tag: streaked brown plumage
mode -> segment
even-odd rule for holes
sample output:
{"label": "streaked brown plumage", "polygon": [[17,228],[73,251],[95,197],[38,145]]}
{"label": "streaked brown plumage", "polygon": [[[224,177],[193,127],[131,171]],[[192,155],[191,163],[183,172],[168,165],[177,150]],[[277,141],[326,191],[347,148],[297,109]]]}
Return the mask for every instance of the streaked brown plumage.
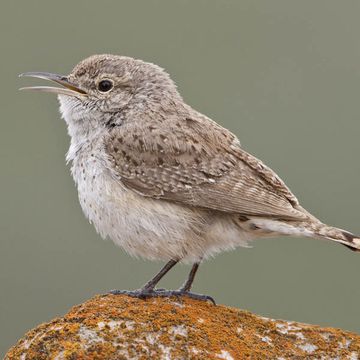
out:
{"label": "streaked brown plumage", "polygon": [[[159,127],[156,122],[151,122],[141,128],[134,124],[124,124],[121,129],[116,127],[110,131],[110,136],[105,141],[105,149],[113,164],[114,175],[128,187],[145,196],[174,201],[185,204],[230,213],[275,217],[296,220],[306,219],[305,213],[296,209],[298,203],[296,198],[273,172],[259,161],[241,149],[237,140],[230,132],[216,124],[206,124],[209,120],[189,111],[186,115],[169,114]],[[163,134],[163,128],[167,129],[166,135]]]}
{"label": "streaked brown plumage", "polygon": [[[58,92],[63,116],[67,123],[71,140],[68,158],[72,163],[72,173],[78,186],[80,202],[86,215],[103,237],[108,236],[131,254],[151,259],[158,258],[170,261],[163,270],[140,290],[128,294],[139,296],[158,296],[188,294],[199,263],[202,259],[219,251],[244,245],[253,238],[278,235],[303,236],[328,239],[338,242],[354,250],[360,250],[360,239],[347,232],[324,224],[300,206],[297,199],[278,176],[260,161],[242,149],[236,136],[210,119],[194,110],[184,102],[166,72],[155,65],[131,58],[111,55],[95,55],[79,63],[68,77],[42,73],[29,73],[25,75],[50,79],[64,85],[67,89],[51,88],[50,92]],[[189,279],[180,292],[154,291],[157,282],[177,261],[190,261],[195,263]],[[49,88],[40,87],[36,88],[49,92]]]}

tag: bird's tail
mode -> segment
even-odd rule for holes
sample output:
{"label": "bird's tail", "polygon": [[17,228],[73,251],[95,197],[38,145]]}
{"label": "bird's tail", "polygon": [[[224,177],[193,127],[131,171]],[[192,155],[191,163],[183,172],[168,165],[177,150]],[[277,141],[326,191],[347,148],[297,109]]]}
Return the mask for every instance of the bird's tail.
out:
{"label": "bird's tail", "polygon": [[300,236],[323,239],[331,240],[341,244],[354,251],[360,252],[360,236],[357,236],[347,231],[324,224],[316,219],[313,221],[301,221],[297,222],[285,221],[261,218],[254,218],[254,217],[249,220],[251,229],[257,229],[263,233],[262,236],[277,235]]}
{"label": "bird's tail", "polygon": [[337,228],[321,224],[320,228],[314,233],[321,238],[332,240],[336,242],[340,243],[348,248],[353,251],[360,252],[360,237],[353,234],[347,231]]}

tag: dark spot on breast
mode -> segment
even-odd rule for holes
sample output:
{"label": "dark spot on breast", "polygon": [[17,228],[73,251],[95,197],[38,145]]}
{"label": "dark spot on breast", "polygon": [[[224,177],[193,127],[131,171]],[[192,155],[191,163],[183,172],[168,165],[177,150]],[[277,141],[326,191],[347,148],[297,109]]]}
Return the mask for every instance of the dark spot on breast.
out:
{"label": "dark spot on breast", "polygon": [[117,153],[119,149],[118,148],[114,146],[113,150],[115,150],[113,151]]}
{"label": "dark spot on breast", "polygon": [[113,119],[109,120],[106,124],[107,127],[112,128],[116,127],[116,124],[110,121],[113,121],[111,120]]}
{"label": "dark spot on breast", "polygon": [[160,137],[163,141],[167,139],[167,137],[165,135],[161,134],[159,135]]}
{"label": "dark spot on breast", "polygon": [[157,144],[157,148],[159,151],[163,151],[163,147],[158,143]]}
{"label": "dark spot on breast", "polygon": [[139,138],[139,135],[135,134],[133,134],[133,139],[136,140]]}
{"label": "dark spot on breast", "polygon": [[121,143],[122,145],[123,141],[123,138],[122,137],[118,137],[118,139],[117,139],[119,143]]}
{"label": "dark spot on breast", "polygon": [[157,161],[159,165],[163,165],[164,161],[162,157],[158,157],[158,160]]}
{"label": "dark spot on breast", "polygon": [[140,146],[143,148],[145,147],[144,141],[142,139],[138,139],[140,140],[138,141]]}

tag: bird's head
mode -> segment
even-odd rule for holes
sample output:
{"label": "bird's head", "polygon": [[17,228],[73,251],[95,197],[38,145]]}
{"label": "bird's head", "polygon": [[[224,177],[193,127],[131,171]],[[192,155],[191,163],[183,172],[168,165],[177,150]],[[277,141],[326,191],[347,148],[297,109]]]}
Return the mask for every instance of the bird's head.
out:
{"label": "bird's head", "polygon": [[39,78],[49,80],[61,85],[63,87],[41,86],[21,88],[58,94],[61,112],[69,127],[85,127],[89,131],[89,126],[100,125],[114,125],[118,122],[124,121],[123,117],[124,113],[132,112],[132,119],[139,113],[147,111],[156,111],[158,106],[164,108],[175,103],[180,97],[173,82],[165,71],[156,65],[128,57],[112,55],[94,55],[78,63],[68,76],[42,72],[30,72],[19,75]]}

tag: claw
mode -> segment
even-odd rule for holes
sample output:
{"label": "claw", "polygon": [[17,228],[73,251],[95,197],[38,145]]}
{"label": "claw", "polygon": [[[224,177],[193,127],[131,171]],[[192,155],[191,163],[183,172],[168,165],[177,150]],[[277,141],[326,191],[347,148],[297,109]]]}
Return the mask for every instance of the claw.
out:
{"label": "claw", "polygon": [[171,297],[173,296],[178,297],[185,296],[189,297],[193,299],[204,301],[209,301],[216,305],[215,300],[211,296],[200,294],[193,293],[188,291],[178,290],[172,290],[158,289],[154,290],[142,289],[141,289],[131,291],[127,290],[112,290],[108,293],[115,295],[125,295],[138,298],[143,299],[154,297]]}
{"label": "claw", "polygon": [[214,299],[211,296],[202,294],[193,293],[189,291],[175,290],[173,291],[168,291],[160,295],[161,296],[177,296],[177,297],[181,296],[185,296],[189,297],[193,299],[204,301],[209,301],[216,305],[216,303]]}
{"label": "claw", "polygon": [[141,289],[137,289],[139,290],[132,290],[134,291],[126,290],[113,290],[109,291],[110,294],[115,295],[125,295],[138,298],[145,299],[145,298],[154,296],[154,291],[147,290]]}

